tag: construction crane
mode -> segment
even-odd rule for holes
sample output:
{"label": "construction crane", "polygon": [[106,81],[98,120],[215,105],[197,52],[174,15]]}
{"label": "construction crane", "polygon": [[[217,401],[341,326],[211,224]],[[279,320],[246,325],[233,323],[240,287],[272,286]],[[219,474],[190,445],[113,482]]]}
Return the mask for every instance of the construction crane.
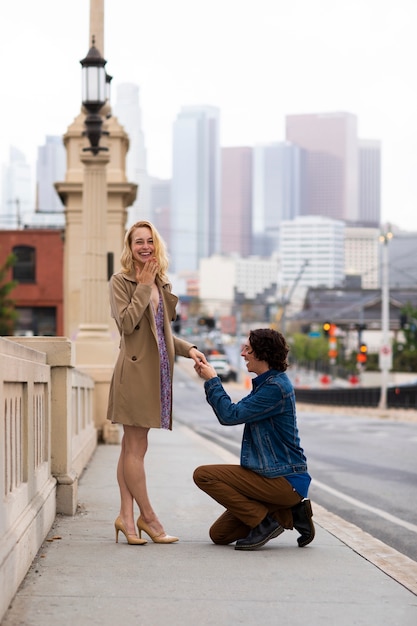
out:
{"label": "construction crane", "polygon": [[287,307],[291,302],[293,295],[298,284],[306,268],[309,263],[308,259],[305,259],[288,293],[283,296],[280,302],[280,309],[276,317],[277,321],[280,321],[281,328],[281,332],[285,337],[286,329],[286,311]]}

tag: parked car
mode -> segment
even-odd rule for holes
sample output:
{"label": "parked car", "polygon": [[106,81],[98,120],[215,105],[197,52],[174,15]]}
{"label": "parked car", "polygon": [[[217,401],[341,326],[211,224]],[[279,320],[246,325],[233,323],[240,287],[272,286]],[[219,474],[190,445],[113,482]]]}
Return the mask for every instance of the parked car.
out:
{"label": "parked car", "polygon": [[216,371],[217,374],[222,382],[228,382],[237,380],[237,373],[230,363],[226,355],[222,354],[212,354],[207,356],[208,361]]}

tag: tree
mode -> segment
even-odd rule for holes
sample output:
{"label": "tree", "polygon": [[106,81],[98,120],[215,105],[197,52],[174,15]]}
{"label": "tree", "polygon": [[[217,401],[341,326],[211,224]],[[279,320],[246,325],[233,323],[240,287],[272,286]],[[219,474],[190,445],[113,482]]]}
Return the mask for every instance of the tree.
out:
{"label": "tree", "polygon": [[394,371],[400,371],[413,372],[417,371],[417,309],[413,307],[409,302],[400,310],[400,325],[402,332],[402,341],[394,341],[393,349],[394,363],[393,367]]}
{"label": "tree", "polygon": [[18,285],[17,281],[7,279],[7,273],[16,261],[16,256],[13,254],[9,254],[6,259],[4,265],[0,267],[0,335],[3,336],[11,335],[13,333],[14,323],[17,317],[17,314],[14,308],[14,301],[9,296],[10,292]]}
{"label": "tree", "polygon": [[322,337],[311,337],[305,334],[299,333],[295,333],[291,338],[291,345],[290,356],[299,363],[309,363],[312,365],[316,365],[323,362],[328,362],[328,340]]}

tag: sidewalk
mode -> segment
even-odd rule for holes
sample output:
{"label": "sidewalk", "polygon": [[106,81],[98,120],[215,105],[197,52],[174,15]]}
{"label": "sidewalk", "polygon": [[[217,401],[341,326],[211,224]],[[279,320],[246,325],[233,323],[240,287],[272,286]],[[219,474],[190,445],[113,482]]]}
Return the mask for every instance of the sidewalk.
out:
{"label": "sidewalk", "polygon": [[[177,424],[172,432],[151,430],[147,464],[148,488],[152,502],[168,533],[180,536],[180,542],[168,545],[154,544],[150,541],[144,546],[129,546],[121,533],[116,545],[113,523],[118,513],[119,499],[116,473],[119,445],[100,445],[80,481],[78,514],[74,517],[58,517],[2,622],[2,626],[120,626],[192,626],[275,625],[283,623],[293,626],[343,625],[415,626],[417,621],[417,564],[393,551],[313,503],[316,538],[307,548],[297,548],[297,531],[287,531],[256,552],[235,551],[233,546],[214,546],[208,538],[208,527],[223,509],[193,485],[192,472],[197,465],[209,463],[237,462],[235,457]],[[360,543],[378,561],[378,567],[358,554]],[[401,584],[379,568],[385,562],[391,571],[405,577]]]}

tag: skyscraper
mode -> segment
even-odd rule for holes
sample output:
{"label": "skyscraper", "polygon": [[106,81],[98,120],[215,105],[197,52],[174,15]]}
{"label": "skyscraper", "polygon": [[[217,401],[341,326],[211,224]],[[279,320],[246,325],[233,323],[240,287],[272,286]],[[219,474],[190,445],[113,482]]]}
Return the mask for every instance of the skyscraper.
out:
{"label": "skyscraper", "polygon": [[129,137],[129,150],[127,154],[126,167],[128,181],[138,184],[138,190],[135,202],[128,210],[128,227],[136,221],[144,219],[148,221],[152,219],[150,207],[150,183],[147,168],[147,158],[144,135],[142,127],[142,116],[139,99],[139,87],[131,83],[124,83],[117,86],[117,97],[113,112],[125,129]]}
{"label": "skyscraper", "polygon": [[47,213],[63,213],[64,207],[54,187],[54,183],[58,181],[64,180],[66,168],[66,153],[61,136],[46,136],[45,145],[38,147],[38,155],[36,167],[36,211]]}
{"label": "skyscraper", "polygon": [[222,149],[221,154],[222,167],[221,186],[221,250],[222,254],[236,253],[243,257],[250,256],[252,249],[252,147],[229,147]]}
{"label": "skyscraper", "polygon": [[370,226],[379,227],[381,220],[381,151],[380,142],[375,140],[359,140],[359,219],[361,223],[365,223]]}
{"label": "skyscraper", "polygon": [[173,125],[173,166],[171,220],[171,246],[172,268],[177,273],[197,270],[200,258],[208,257],[220,251],[220,157],[219,134],[219,109],[209,106],[183,107]]}
{"label": "skyscraper", "polygon": [[150,205],[152,217],[152,221],[165,242],[169,251],[171,247],[171,221],[170,212],[171,200],[171,181],[166,179],[150,178]]}
{"label": "skyscraper", "polygon": [[269,144],[255,146],[253,164],[253,244],[252,253],[257,255],[268,256],[278,249],[279,228],[282,221],[292,219],[300,214],[301,206],[301,151],[299,147],[287,142],[278,142]]}
{"label": "skyscraper", "polygon": [[355,115],[342,112],[333,113],[292,115],[286,116],[286,140],[304,149],[304,164],[302,178],[302,215],[320,215],[352,222],[359,222],[358,181],[358,153],[357,120]]}
{"label": "skyscraper", "polygon": [[26,215],[32,212],[34,208],[30,166],[26,161],[25,154],[15,147],[10,147],[10,156],[8,164],[3,165],[2,172],[2,197],[0,217],[0,227],[13,229],[22,227]]}

